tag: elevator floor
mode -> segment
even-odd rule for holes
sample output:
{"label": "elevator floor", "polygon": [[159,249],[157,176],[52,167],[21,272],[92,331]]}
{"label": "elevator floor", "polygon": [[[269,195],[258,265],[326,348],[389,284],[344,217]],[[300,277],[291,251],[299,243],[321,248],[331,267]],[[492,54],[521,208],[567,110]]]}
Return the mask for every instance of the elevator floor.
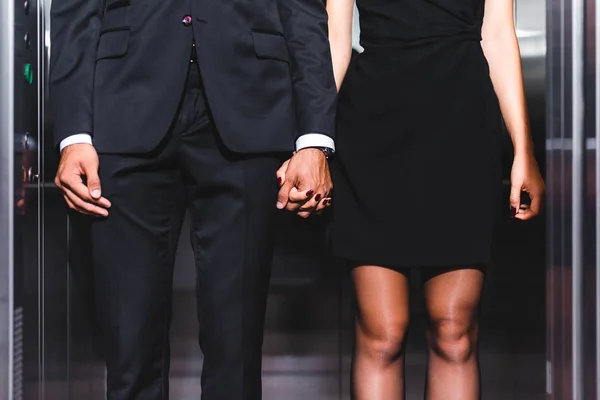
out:
{"label": "elevator floor", "polygon": [[[329,287],[313,288],[301,288],[274,290],[269,300],[264,350],[263,382],[264,400],[326,400],[349,399],[352,340],[350,299],[341,298]],[[482,326],[480,350],[483,400],[541,400],[545,398],[545,347],[543,337],[539,337],[537,332],[514,332],[527,324],[501,322]],[[197,400],[200,392],[201,354],[196,343],[197,324],[195,320],[193,292],[182,292],[177,295],[175,318],[173,322],[172,339],[171,400]],[[415,306],[406,359],[407,400],[422,400],[426,366],[426,353],[422,313]],[[293,327],[285,322],[285,314],[304,315],[304,320],[293,319]],[[336,328],[341,325],[342,331]]]}
{"label": "elevator floor", "polygon": [[[340,317],[345,320],[347,315],[339,315],[338,306],[340,299],[330,288],[321,288],[319,295],[313,287],[303,289],[311,292],[311,297],[299,287],[272,294],[270,298],[265,337],[263,375],[263,399],[268,400],[333,400],[350,399],[350,358],[352,346],[352,335],[347,322],[341,331],[335,328]],[[537,332],[521,332],[517,335],[512,334],[505,323],[482,326],[480,350],[483,400],[541,400],[545,398],[545,371],[544,340],[536,340]],[[175,311],[172,329],[171,400],[199,400],[202,356],[196,342],[197,326],[194,307],[195,295],[190,290],[175,293],[174,306]],[[414,316],[408,344],[406,364],[407,400],[422,400],[426,363],[426,353],[418,309]],[[82,360],[81,364],[74,363],[71,367],[70,399],[103,399],[103,366],[99,362],[91,364]],[[310,312],[310,319],[293,327],[282,328],[281,313],[290,312],[290,298],[302,299],[302,307],[306,313]],[[45,391],[46,399],[55,399],[52,394],[53,383],[49,381]],[[55,382],[57,391],[63,391],[64,381]],[[307,324],[317,327],[311,330]]]}
{"label": "elevator floor", "polygon": [[[274,277],[269,298],[265,330],[263,390],[265,400],[333,400],[350,399],[350,365],[352,350],[352,291],[346,272],[332,267],[331,261],[313,252],[314,244],[301,242],[299,238],[316,236],[308,234],[300,234],[288,243],[283,243],[275,257]],[[495,264],[488,272],[481,307],[480,351],[483,400],[545,400],[546,347],[544,241],[544,223],[538,223],[515,226],[515,222],[507,222],[500,239]],[[72,261],[70,266],[73,279],[67,284],[66,255],[49,254],[47,264],[45,342],[43,388],[38,387],[37,348],[38,338],[36,334],[26,335],[26,349],[31,349],[31,373],[26,369],[24,400],[38,400],[40,389],[48,400],[104,400],[104,368],[93,345],[90,298],[89,263]],[[188,244],[182,241],[176,269],[171,336],[172,349],[171,400],[199,400],[202,356],[198,347],[193,258]],[[425,377],[426,355],[424,332],[424,317],[421,294],[417,287],[411,294],[411,320],[406,361],[407,400],[422,400]],[[66,237],[55,235],[47,245],[48,250],[64,252]],[[82,260],[87,253],[85,244],[77,242],[71,248],[83,254],[73,260]],[[34,290],[28,303],[37,304],[37,295]],[[295,248],[310,249],[301,254],[293,252]],[[34,331],[35,325],[25,324]],[[30,314],[35,321],[37,313]]]}

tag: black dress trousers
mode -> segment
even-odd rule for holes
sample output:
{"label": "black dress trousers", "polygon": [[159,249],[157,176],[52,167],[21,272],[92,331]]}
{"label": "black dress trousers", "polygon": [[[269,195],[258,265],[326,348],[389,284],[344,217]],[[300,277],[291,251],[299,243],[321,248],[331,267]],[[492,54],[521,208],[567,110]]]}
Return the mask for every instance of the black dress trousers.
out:
{"label": "black dress trousers", "polygon": [[273,230],[277,191],[276,171],[283,161],[280,155],[245,156],[228,151],[222,144],[212,122],[196,64],[190,64],[190,70],[178,114],[167,137],[152,154],[132,155],[100,154],[100,175],[104,196],[113,203],[108,217],[91,223],[91,232],[95,299],[107,365],[107,399],[112,400],[168,400],[169,348],[169,328],[171,316],[173,268],[178,239],[186,208],[190,210],[192,220],[190,236],[195,256],[197,276],[197,311],[200,324],[199,342],[204,355],[202,382],[202,400],[261,399],[261,356],[264,320],[273,243]]}

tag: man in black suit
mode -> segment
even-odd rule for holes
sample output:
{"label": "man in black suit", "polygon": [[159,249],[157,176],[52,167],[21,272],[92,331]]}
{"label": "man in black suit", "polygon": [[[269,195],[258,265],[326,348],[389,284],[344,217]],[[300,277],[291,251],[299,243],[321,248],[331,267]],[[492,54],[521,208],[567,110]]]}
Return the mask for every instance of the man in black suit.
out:
{"label": "man in black suit", "polygon": [[[71,209],[96,217],[91,224],[92,252],[95,295],[107,366],[107,395],[110,400],[168,399],[169,360],[168,332],[171,312],[172,274],[176,246],[185,208],[190,210],[192,221],[191,238],[196,257],[199,340],[204,356],[202,399],[261,399],[261,350],[273,237],[273,220],[278,208],[292,210],[304,217],[327,206],[331,184],[326,158],[333,150],[335,87],[327,37],[327,16],[321,0],[53,0],[51,14],[51,50],[50,91],[56,141],[62,155],[56,181]],[[294,151],[282,180],[278,186],[275,173],[284,159]]]}

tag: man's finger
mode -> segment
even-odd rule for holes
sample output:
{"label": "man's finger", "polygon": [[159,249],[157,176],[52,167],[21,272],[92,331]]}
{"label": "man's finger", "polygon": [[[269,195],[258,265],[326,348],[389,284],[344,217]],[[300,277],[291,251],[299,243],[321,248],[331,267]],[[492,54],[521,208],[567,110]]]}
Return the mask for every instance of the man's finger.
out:
{"label": "man's finger", "polygon": [[62,185],[63,191],[70,191],[80,199],[88,203],[92,203],[104,208],[110,208],[111,204],[107,199],[102,197],[98,199],[94,199],[91,194],[91,190],[84,184],[80,176],[74,174],[69,179],[65,178],[61,178]]}
{"label": "man's finger", "polygon": [[62,183],[60,177],[61,172],[59,171],[55,177],[54,182],[56,186],[60,189],[62,189]]}
{"label": "man's finger", "polygon": [[76,209],[75,205],[74,205],[66,194],[66,192],[63,196],[67,205],[70,209],[76,210]]}
{"label": "man's finger", "polygon": [[102,207],[107,208],[111,208],[111,203],[105,198],[101,197],[102,192],[100,179],[98,173],[98,168],[97,164],[93,163],[90,165],[84,165],[83,167],[84,173],[86,177],[86,181],[89,194],[96,204]]}
{"label": "man's finger", "polygon": [[78,212],[85,215],[92,216],[96,216],[84,210],[81,210],[79,209],[74,205],[66,194],[63,195],[66,203],[71,210]]}
{"label": "man's finger", "polygon": [[101,196],[101,186],[100,179],[98,175],[98,165],[87,165],[83,164],[83,171],[86,178],[88,190],[91,197],[95,200],[99,200]]}
{"label": "man's finger", "polygon": [[70,202],[74,207],[74,209],[84,214],[89,213],[95,216],[108,216],[108,212],[107,210],[92,203],[88,202],[81,198],[75,193],[68,189],[64,191],[64,192]]}
{"label": "man's finger", "polygon": [[92,203],[87,202],[80,198],[74,193],[68,190],[65,190],[65,194],[73,205],[75,210],[83,214],[95,216],[100,216],[105,217],[109,215],[107,210]]}
{"label": "man's finger", "polygon": [[297,213],[298,216],[305,219],[309,218],[312,214],[310,211],[301,211]]}
{"label": "man's finger", "polygon": [[61,179],[63,190],[70,192],[82,200],[90,203],[94,200],[91,196],[89,191],[86,185],[84,184],[82,179],[77,175],[72,175],[70,179]]}

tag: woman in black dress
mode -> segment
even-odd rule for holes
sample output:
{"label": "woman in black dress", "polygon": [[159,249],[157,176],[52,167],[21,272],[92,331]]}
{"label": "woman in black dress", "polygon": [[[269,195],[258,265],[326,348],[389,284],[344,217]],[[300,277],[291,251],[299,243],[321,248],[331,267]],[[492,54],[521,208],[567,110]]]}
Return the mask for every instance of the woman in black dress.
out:
{"label": "woman in black dress", "polygon": [[[539,213],[544,186],[534,155],[525,103],[519,50],[513,20],[513,0],[454,0],[357,0],[363,51],[350,65],[353,0],[327,0],[332,55],[339,94],[336,152],[333,163],[334,196],[332,237],[335,253],[351,263],[357,299],[355,359],[353,365],[353,392],[357,400],[403,399],[403,347],[408,325],[408,273],[419,267],[423,280],[428,322],[429,356],[426,399],[467,400],[480,398],[476,314],[486,266],[489,262],[492,233],[503,204],[510,205],[515,218],[527,220]],[[503,117],[515,148],[510,201],[501,199],[501,121]],[[520,191],[529,192],[531,206],[520,205]]]}

